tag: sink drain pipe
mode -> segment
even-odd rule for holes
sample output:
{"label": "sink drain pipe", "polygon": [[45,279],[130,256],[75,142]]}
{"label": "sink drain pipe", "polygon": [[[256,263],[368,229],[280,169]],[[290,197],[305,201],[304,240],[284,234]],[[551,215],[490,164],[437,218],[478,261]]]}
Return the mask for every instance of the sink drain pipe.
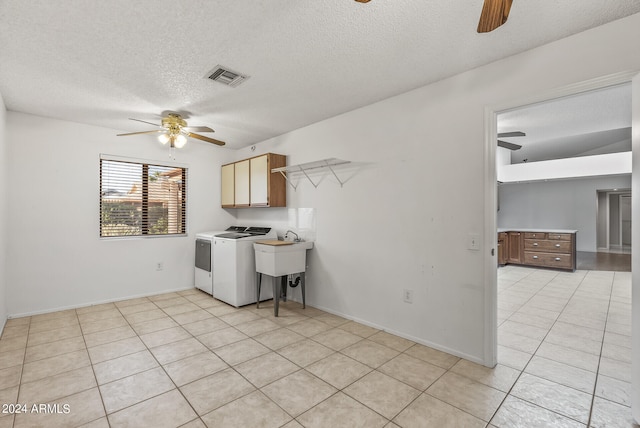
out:
{"label": "sink drain pipe", "polygon": [[289,275],[290,279],[289,278],[289,287],[295,288],[296,287],[299,285],[301,279],[300,275],[297,276],[294,282],[293,280],[292,282],[291,278],[293,278],[293,275]]}

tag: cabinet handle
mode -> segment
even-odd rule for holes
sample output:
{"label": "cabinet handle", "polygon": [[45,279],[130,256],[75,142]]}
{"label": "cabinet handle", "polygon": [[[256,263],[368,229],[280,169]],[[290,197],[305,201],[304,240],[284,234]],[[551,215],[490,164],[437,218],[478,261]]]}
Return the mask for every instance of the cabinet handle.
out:
{"label": "cabinet handle", "polygon": [[555,261],[561,261],[561,258],[557,257],[556,256]]}
{"label": "cabinet handle", "polygon": [[538,246],[538,243],[533,243],[533,246]]}
{"label": "cabinet handle", "polygon": [[560,246],[560,244],[555,244],[555,247],[559,248]]}
{"label": "cabinet handle", "polygon": [[538,257],[539,256],[535,255],[534,254],[533,259],[538,259]]}

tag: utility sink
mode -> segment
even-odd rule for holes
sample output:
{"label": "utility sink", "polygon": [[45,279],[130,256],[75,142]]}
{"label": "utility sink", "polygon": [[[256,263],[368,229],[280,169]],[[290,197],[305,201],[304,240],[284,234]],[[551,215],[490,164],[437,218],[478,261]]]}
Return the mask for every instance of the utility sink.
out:
{"label": "utility sink", "polygon": [[254,243],[256,267],[256,272],[268,275],[274,277],[278,277],[286,275],[305,272],[306,268],[306,251],[313,248],[313,241],[294,242],[288,241],[259,241]]}

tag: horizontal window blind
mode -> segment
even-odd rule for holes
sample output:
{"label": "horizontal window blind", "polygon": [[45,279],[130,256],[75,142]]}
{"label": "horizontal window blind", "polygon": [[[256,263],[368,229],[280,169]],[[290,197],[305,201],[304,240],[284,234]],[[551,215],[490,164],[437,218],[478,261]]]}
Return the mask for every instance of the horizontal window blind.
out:
{"label": "horizontal window blind", "polygon": [[117,160],[100,159],[100,237],[107,237],[169,235],[186,233],[186,198],[187,168]]}

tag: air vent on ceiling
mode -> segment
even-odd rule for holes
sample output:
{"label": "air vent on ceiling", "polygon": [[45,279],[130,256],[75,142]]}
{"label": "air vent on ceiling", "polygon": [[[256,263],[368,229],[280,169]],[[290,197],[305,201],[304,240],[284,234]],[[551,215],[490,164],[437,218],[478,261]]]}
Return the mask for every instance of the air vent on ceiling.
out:
{"label": "air vent on ceiling", "polygon": [[209,74],[208,78],[212,80],[232,87],[236,87],[244,81],[250,77],[239,73],[222,66],[216,66],[216,68]]}

